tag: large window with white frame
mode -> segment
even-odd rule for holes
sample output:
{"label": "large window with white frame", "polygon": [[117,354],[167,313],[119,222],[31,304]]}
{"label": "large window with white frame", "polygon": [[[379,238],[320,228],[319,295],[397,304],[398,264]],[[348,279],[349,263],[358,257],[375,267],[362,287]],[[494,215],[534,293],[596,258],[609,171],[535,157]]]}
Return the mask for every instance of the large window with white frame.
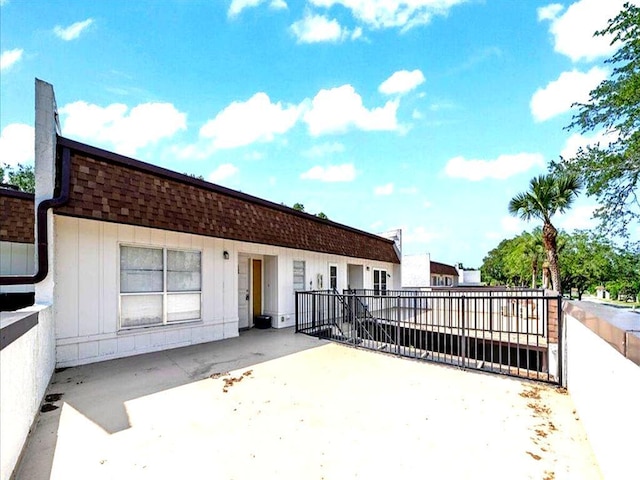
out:
{"label": "large window with white frame", "polygon": [[386,295],[387,289],[387,271],[382,269],[373,269],[373,277],[374,295]]}
{"label": "large window with white frame", "polygon": [[120,329],[127,329],[163,325],[201,319],[201,252],[153,247],[120,245]]}

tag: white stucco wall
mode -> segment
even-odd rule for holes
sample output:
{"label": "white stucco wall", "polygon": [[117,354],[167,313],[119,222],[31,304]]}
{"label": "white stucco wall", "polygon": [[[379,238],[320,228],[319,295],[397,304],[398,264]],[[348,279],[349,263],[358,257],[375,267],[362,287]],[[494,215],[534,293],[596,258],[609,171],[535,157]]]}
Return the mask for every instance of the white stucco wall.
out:
{"label": "white stucco wall", "polygon": [[403,255],[402,260],[402,279],[401,284],[403,288],[421,288],[431,286],[430,261],[430,254],[421,254],[419,255]]}
{"label": "white stucco wall", "polygon": [[577,413],[585,428],[605,479],[629,479],[632,472],[638,472],[638,441],[640,433],[640,367],[623,356],[599,336],[573,317],[565,314],[566,340],[566,381],[568,390],[576,406]]}
{"label": "white stucco wall", "polygon": [[[0,275],[34,275],[34,244],[0,241]],[[5,286],[0,286],[0,293],[21,293],[34,291],[34,285],[9,285]]]}
{"label": "white stucco wall", "polygon": [[0,480],[9,479],[18,460],[30,429],[36,416],[55,367],[55,342],[52,310],[50,306],[34,305],[21,311],[38,312],[38,324],[12,343],[4,348],[0,353]]}
{"label": "white stucco wall", "polygon": [[[263,260],[263,311],[273,317],[272,325],[279,328],[293,326],[295,322],[295,298],[293,290],[293,260],[304,260],[306,264],[306,289],[317,289],[318,274],[323,276],[323,288],[329,288],[329,264],[338,265],[338,291],[347,288],[347,264],[362,265],[365,276],[365,288],[373,288],[373,268],[385,268],[391,276],[388,280],[389,288],[399,288],[399,266],[388,263],[257,244],[219,239],[195,235],[60,216],[55,216],[54,295],[58,366],[69,366],[223,339],[238,335],[238,254]],[[202,320],[194,322],[127,330],[118,330],[119,280],[119,247],[120,243],[136,245],[198,250],[202,252]],[[229,252],[229,260],[223,258],[223,251]]]}

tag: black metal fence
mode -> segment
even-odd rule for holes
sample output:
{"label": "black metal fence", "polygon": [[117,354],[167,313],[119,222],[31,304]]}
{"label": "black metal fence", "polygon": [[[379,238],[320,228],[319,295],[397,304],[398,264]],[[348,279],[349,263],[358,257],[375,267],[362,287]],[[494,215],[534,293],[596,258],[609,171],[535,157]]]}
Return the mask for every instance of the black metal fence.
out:
{"label": "black metal fence", "polygon": [[374,295],[374,290],[343,291],[304,291],[296,293],[296,331],[360,347],[413,358],[445,363],[465,368],[476,369],[551,382],[560,382],[560,360],[559,330],[561,318],[561,297],[546,295],[543,290],[509,289],[441,289],[432,291],[391,290]]}

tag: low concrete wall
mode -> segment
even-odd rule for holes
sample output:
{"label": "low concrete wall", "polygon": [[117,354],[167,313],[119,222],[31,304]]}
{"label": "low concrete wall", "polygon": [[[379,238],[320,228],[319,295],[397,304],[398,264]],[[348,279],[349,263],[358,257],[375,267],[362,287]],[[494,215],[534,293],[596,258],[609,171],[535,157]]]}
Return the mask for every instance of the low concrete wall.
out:
{"label": "low concrete wall", "polygon": [[9,479],[18,461],[29,432],[38,412],[55,367],[55,338],[52,311],[52,307],[48,305],[36,305],[16,312],[4,312],[0,315],[2,343],[0,353],[0,422],[0,480]]}
{"label": "low concrete wall", "polygon": [[627,479],[637,469],[638,445],[637,441],[640,430],[640,366],[636,363],[632,343],[626,339],[637,336],[635,331],[640,332],[640,315],[611,307],[605,307],[587,302],[565,302],[563,310],[565,314],[565,362],[566,385],[576,407],[577,413],[585,428],[605,479]]}

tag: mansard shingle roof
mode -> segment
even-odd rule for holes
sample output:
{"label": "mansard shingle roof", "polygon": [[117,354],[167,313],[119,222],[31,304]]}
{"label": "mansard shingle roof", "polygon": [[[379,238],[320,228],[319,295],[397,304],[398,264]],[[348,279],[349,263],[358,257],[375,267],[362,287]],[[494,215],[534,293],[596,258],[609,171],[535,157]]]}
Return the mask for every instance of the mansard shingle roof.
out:
{"label": "mansard shingle roof", "polygon": [[34,243],[34,224],[35,220],[34,211],[34,195],[32,194],[0,187],[0,241],[14,242],[19,243]]}
{"label": "mansard shingle roof", "polygon": [[170,230],[208,236],[319,252],[396,263],[401,263],[392,241],[384,238],[308,214],[249,195],[67,139],[58,137],[58,148],[69,148],[71,152],[71,190],[68,204],[55,210],[56,214]]}

